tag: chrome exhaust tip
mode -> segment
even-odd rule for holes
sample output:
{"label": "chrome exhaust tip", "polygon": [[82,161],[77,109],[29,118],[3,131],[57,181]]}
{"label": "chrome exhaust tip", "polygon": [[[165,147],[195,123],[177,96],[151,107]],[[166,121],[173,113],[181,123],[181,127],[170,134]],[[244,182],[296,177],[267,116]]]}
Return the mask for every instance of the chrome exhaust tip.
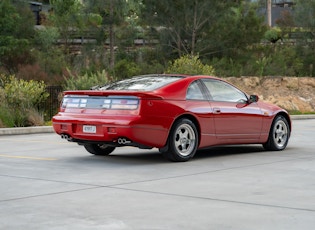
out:
{"label": "chrome exhaust tip", "polygon": [[118,138],[118,142],[117,140],[118,144],[123,145],[130,144],[131,142],[132,141],[125,139],[127,138]]}
{"label": "chrome exhaust tip", "polygon": [[61,134],[61,136],[60,134],[61,138],[69,141],[72,141],[72,137],[66,134]]}

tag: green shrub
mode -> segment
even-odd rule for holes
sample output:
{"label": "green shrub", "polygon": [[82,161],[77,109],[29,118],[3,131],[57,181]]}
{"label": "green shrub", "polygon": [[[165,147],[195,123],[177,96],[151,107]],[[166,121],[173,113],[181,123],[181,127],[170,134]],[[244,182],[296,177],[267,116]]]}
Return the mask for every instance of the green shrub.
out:
{"label": "green shrub", "polygon": [[128,78],[132,76],[138,75],[141,73],[141,69],[140,68],[135,62],[124,59],[122,59],[115,64],[114,71],[115,78],[120,79]]}
{"label": "green shrub", "polygon": [[3,127],[13,127],[14,125],[14,119],[8,106],[6,102],[4,89],[0,87],[0,102],[1,100],[0,107],[0,128]]}
{"label": "green shrub", "polygon": [[244,65],[242,65],[238,59],[236,60],[226,57],[224,57],[219,59],[217,58],[215,58],[211,61],[212,67],[213,65],[216,70],[216,75],[219,76],[223,77],[232,76],[241,76],[242,74],[243,69]]}
{"label": "green shrub", "polygon": [[15,107],[21,107],[28,108],[35,107],[35,108],[40,105],[40,103],[44,102],[47,97],[49,96],[47,92],[46,91],[46,85],[42,82],[32,80],[28,81],[22,79],[18,79],[13,76],[11,76],[9,82],[4,87],[4,91],[6,95],[6,100],[9,105]]}
{"label": "green shrub", "polygon": [[69,76],[65,77],[65,82],[62,87],[66,90],[86,90],[99,85],[103,85],[107,83],[109,81],[109,77],[106,71],[104,70],[100,72],[99,71],[95,73],[86,73],[82,75],[77,76],[73,74],[68,70]]}
{"label": "green shrub", "polygon": [[46,91],[46,85],[42,82],[35,81],[31,80],[30,81],[26,81],[22,79],[17,79],[13,76],[9,76],[0,89],[0,98],[1,102],[0,109],[0,125],[7,127],[19,127],[37,125],[43,125],[43,118],[42,114],[38,111],[41,104],[45,101],[49,94]]}
{"label": "green shrub", "polygon": [[272,75],[285,76],[300,76],[300,74],[303,70],[303,62],[302,58],[304,58],[297,55],[296,50],[291,47],[284,46],[280,45],[275,45],[274,48],[274,52],[268,54],[268,63],[266,63],[263,73],[263,75],[268,76]]}
{"label": "green shrub", "polygon": [[8,76],[4,74],[1,74],[0,72],[0,89],[4,87],[6,83],[7,84],[9,81],[9,76]]}
{"label": "green shrub", "polygon": [[185,55],[176,60],[172,63],[170,63],[170,65],[166,71],[168,73],[188,74],[193,75],[214,75],[215,72],[213,67],[209,65],[204,64],[200,61],[199,56],[195,56]]}
{"label": "green shrub", "polygon": [[7,127],[14,127],[15,125],[15,119],[13,115],[11,110],[5,105],[2,103],[0,106],[0,128]]}
{"label": "green shrub", "polygon": [[163,73],[165,69],[165,66],[164,66],[160,63],[156,61],[153,61],[149,63],[145,62],[139,64],[139,66],[141,70],[140,74],[150,74],[159,73]]}
{"label": "green shrub", "polygon": [[272,28],[266,31],[264,35],[264,38],[269,41],[273,43],[276,43],[280,38],[281,40],[281,30],[282,29],[276,27]]}

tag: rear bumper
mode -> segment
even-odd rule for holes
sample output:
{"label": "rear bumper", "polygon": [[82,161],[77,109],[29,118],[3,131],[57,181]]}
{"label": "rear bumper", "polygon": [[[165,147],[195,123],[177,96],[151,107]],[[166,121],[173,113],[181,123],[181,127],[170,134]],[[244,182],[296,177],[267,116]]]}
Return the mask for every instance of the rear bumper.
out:
{"label": "rear bumper", "polygon": [[[56,133],[60,135],[67,135],[69,140],[81,143],[87,142],[100,143],[107,143],[116,146],[120,146],[119,138],[124,138],[129,141],[123,145],[151,148],[155,147],[160,148],[166,144],[168,133],[167,129],[153,125],[147,124],[143,124],[141,117],[134,117],[131,119],[123,119],[119,118],[113,119],[84,119],[84,120],[77,118],[75,119],[57,115],[53,117],[53,127]],[[87,133],[82,130],[84,125],[96,126],[96,133]]]}

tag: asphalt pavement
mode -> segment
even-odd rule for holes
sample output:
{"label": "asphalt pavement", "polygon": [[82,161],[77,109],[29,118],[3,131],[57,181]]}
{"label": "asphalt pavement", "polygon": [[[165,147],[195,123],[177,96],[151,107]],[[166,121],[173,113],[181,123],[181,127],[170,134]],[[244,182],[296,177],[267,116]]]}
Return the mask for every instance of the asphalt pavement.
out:
{"label": "asphalt pavement", "polygon": [[259,145],[224,146],[211,148],[201,151],[190,161],[183,163],[172,163],[164,159],[156,149],[144,150],[129,147],[119,148],[107,157],[94,156],[86,152],[83,147],[63,140],[57,135],[50,132],[16,135],[0,135],[0,229],[11,230],[45,229],[52,230],[66,229],[155,230],[174,229],[255,230],[314,230],[315,223],[315,119],[294,119],[292,135],[286,150],[278,152],[267,152]]}

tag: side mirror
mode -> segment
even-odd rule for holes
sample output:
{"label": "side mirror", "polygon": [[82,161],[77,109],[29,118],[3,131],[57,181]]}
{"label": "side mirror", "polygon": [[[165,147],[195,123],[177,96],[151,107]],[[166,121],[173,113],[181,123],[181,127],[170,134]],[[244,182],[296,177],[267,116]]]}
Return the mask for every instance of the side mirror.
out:
{"label": "side mirror", "polygon": [[258,102],[259,98],[257,95],[250,95],[249,102],[250,103]]}

